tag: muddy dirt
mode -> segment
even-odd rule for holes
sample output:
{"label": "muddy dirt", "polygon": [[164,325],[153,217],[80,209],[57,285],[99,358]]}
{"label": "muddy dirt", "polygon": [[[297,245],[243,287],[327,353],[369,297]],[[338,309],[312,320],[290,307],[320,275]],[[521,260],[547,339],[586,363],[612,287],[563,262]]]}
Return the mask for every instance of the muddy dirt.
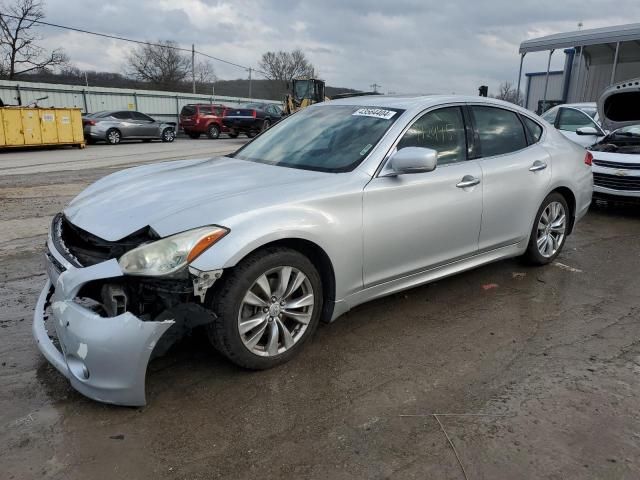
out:
{"label": "muddy dirt", "polygon": [[352,479],[375,478],[464,479],[463,467],[469,479],[640,479],[640,210],[629,208],[593,209],[578,227],[556,264],[540,268],[526,267],[517,260],[501,262],[361,306],[330,325],[322,325],[304,351],[290,363],[270,371],[255,373],[236,368],[214,352],[203,337],[196,334],[150,365],[147,383],[148,406],[141,408],[110,407],[81,397],[40,355],[31,336],[31,314],[44,279],[42,249],[49,220],[81,188],[113,168],[0,176],[0,419],[0,462],[3,479],[250,479]]}

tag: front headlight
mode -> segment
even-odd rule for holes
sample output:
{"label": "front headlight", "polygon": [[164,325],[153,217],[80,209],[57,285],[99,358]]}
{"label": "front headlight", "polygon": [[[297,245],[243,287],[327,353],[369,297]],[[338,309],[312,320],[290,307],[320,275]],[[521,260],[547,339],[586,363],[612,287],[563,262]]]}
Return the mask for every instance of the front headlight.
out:
{"label": "front headlight", "polygon": [[227,234],[229,230],[221,227],[210,226],[196,229],[170,236],[136,248],[124,254],[119,260],[119,264],[123,272],[130,275],[151,276],[160,276],[169,275],[178,271],[191,262],[207,249]]}

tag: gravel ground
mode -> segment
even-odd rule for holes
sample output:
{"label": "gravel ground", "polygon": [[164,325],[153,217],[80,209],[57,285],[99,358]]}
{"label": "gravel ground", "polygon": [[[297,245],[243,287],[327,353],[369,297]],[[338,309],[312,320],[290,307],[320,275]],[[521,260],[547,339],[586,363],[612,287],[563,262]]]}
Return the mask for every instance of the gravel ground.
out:
{"label": "gravel ground", "polygon": [[0,154],[0,411],[0,462],[3,479],[142,479],[281,478],[344,479],[381,478],[462,479],[508,479],[640,479],[640,305],[640,213],[638,209],[610,207],[592,210],[578,227],[555,264],[541,268],[524,267],[518,260],[504,261],[361,306],[330,325],[322,325],[300,356],[280,368],[260,373],[239,370],[212,351],[204,338],[194,335],[151,364],[147,382],[147,408],[110,407],[82,398],[40,355],[31,336],[31,314],[44,279],[42,247],[50,217],[88,183],[121,167],[145,162],[206,155],[235,149],[242,141],[179,140],[173,144],[128,145]]}

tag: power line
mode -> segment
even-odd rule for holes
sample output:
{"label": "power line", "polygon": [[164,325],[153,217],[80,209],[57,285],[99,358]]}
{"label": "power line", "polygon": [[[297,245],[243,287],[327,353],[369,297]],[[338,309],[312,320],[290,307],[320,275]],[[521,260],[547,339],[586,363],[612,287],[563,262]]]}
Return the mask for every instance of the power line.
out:
{"label": "power line", "polygon": [[[162,44],[144,41],[127,38],[115,35],[100,33],[73,27],[66,26],[29,18],[24,18],[30,22],[51,27],[63,29],[96,36],[143,45],[150,46],[173,49],[179,51],[191,53],[193,49],[189,49],[182,47]],[[266,73],[256,69],[239,64],[217,57],[196,50],[195,53],[220,62],[246,70],[251,70],[266,75]],[[13,15],[4,13],[0,13],[0,17],[3,16],[19,20],[23,18]]]}

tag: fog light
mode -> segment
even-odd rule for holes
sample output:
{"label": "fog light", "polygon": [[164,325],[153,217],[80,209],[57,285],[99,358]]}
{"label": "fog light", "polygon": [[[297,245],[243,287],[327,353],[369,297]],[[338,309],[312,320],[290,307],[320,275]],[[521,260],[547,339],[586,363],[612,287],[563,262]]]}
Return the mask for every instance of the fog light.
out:
{"label": "fog light", "polygon": [[90,378],[90,373],[87,367],[84,362],[80,359],[74,356],[67,356],[67,364],[71,372],[74,376],[80,380],[86,380]]}

